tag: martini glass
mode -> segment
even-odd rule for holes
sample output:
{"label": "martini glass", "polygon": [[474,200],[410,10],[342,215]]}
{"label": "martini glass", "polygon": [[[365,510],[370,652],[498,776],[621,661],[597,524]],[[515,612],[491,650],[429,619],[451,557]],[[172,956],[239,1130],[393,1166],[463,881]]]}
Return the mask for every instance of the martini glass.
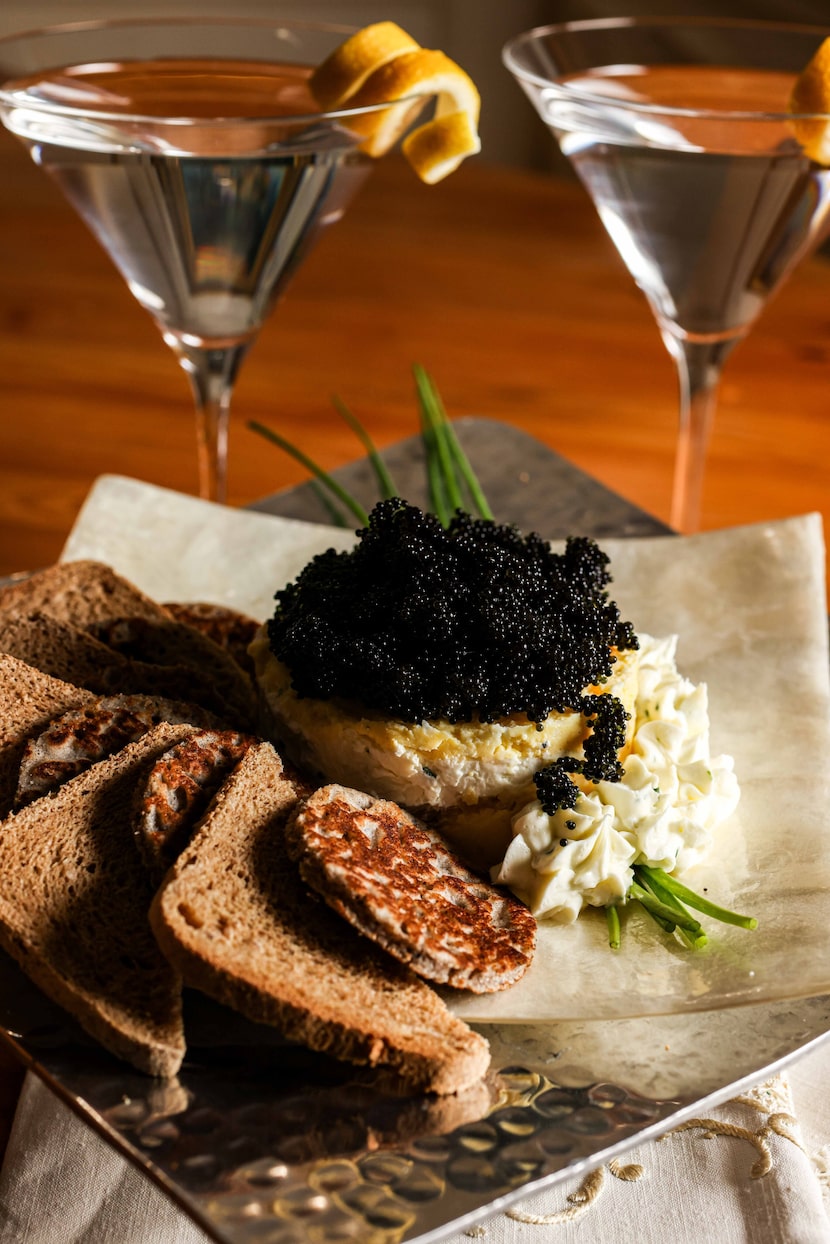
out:
{"label": "martini glass", "polygon": [[653,311],[664,343],[677,366],[680,383],[680,423],[670,522],[679,531],[694,531],[699,523],[705,457],[722,365],[734,346],[744,338],[766,302],[802,258],[812,252],[825,232],[830,204],[830,170],[813,163],[801,149],[787,104],[796,75],[807,65],[827,31],[784,24],[710,20],[620,18],[537,28],[509,42],[503,59],[561,145],[591,197],[608,232]]}
{"label": "martini glass", "polygon": [[[137,300],[152,316],[190,379],[196,406],[200,494],[212,500],[225,499],[229,405],[236,374],[263,321],[322,229],[340,217],[371,166],[360,150],[362,126],[386,106],[320,112],[308,87],[309,72],[352,32],[350,28],[281,20],[262,21],[150,19],[87,23],[45,29],[0,39],[0,118],[25,143],[36,163],[48,171],[109,253]],[[402,123],[424,104],[424,98],[401,103]]]}

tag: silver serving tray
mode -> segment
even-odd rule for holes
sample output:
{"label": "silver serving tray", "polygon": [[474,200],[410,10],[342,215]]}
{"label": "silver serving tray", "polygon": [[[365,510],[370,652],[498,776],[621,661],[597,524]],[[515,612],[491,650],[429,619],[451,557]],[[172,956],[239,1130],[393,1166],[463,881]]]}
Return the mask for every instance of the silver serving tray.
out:
{"label": "silver serving tray", "polygon": [[[380,1074],[360,1071],[284,1043],[271,1031],[247,1022],[197,994],[185,995],[188,1058],[172,1083],[150,1081],[100,1050],[20,973],[13,961],[0,955],[0,1038],[91,1126],[161,1186],[212,1239],[229,1244],[373,1244],[377,1241],[431,1241],[474,1224],[523,1197],[571,1179],[717,1104],[783,1066],[830,1035],[830,997],[656,1018],[483,1027],[493,1052],[493,1070],[485,1084],[451,1100],[406,1096]],[[595,536],[668,534],[668,529],[514,429],[482,420],[461,420],[456,428],[499,518],[554,539],[574,531]],[[419,442],[411,439],[384,454],[408,499],[424,503]],[[306,486],[261,501],[255,509],[316,521],[326,519],[315,493]],[[366,503],[373,498],[370,469],[361,461],[336,473]],[[585,986],[601,989],[601,977]]]}

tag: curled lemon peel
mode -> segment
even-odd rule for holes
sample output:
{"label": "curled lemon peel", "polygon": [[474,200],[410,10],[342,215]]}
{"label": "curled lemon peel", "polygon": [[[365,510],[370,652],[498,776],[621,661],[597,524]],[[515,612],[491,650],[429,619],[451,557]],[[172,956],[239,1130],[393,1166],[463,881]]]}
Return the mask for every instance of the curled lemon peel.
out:
{"label": "curled lemon peel", "polygon": [[[368,26],[345,41],[313,74],[309,85],[322,108],[375,109],[349,118],[349,128],[362,137],[361,149],[373,158],[383,155],[402,136],[428,97],[436,98],[434,118],[412,129],[401,149],[420,179],[432,185],[453,171],[468,156],[481,150],[477,129],[481,96],[469,76],[443,52],[422,48],[393,22],[383,22]],[[377,107],[390,101],[388,108]]]}
{"label": "curled lemon peel", "polygon": [[792,128],[797,140],[809,158],[818,164],[830,165],[830,38],[826,38],[796,80],[789,101],[789,111],[794,114]]}
{"label": "curled lemon peel", "polygon": [[406,158],[421,179],[428,184],[434,184],[453,172],[468,155],[477,153],[480,149],[480,140],[467,112],[459,111],[439,117],[416,128],[403,142],[402,149]]}
{"label": "curled lemon peel", "polygon": [[344,105],[378,67],[404,52],[416,50],[420,45],[394,22],[384,21],[363,28],[337,47],[315,70],[310,79],[310,87],[317,102],[325,111]]}

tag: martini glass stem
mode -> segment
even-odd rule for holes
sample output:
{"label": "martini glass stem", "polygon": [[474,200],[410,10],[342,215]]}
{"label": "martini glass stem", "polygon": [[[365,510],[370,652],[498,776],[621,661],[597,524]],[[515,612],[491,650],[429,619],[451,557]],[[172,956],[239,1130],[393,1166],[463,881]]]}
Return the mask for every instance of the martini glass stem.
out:
{"label": "martini glass stem", "polygon": [[680,390],[679,432],[677,445],[671,507],[670,524],[677,531],[688,534],[699,529],[705,463],[723,364],[737,339],[684,339],[664,330],[664,341],[676,364]]}
{"label": "martini glass stem", "polygon": [[201,347],[187,346],[176,340],[170,342],[190,382],[194,398],[196,415],[199,494],[203,499],[224,503],[227,495],[227,461],[230,402],[237,374],[250,342],[219,347]]}

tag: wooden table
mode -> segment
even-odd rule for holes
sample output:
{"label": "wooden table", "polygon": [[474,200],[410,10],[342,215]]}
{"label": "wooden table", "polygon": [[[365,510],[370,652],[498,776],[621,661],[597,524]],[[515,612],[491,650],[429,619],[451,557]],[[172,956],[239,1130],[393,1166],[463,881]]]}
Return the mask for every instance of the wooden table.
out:
{"label": "wooden table", "polygon": [[[619,261],[578,184],[473,162],[438,187],[423,187],[397,158],[381,162],[348,216],[324,237],[263,330],[242,369],[235,398],[231,439],[230,502],[239,505],[300,480],[304,471],[245,427],[248,418],[270,422],[329,467],[359,456],[359,446],[331,408],[330,395],[338,392],[364,420],[381,446],[414,432],[415,410],[409,366],[419,360],[433,372],[451,415],[480,414],[520,426],[656,516],[667,520],[676,417],[676,379],[648,308]],[[0,574],[53,561],[90,485],[101,472],[124,473],[188,492],[196,487],[193,419],[186,379],[103,252],[49,180],[7,134],[0,135],[0,357],[4,412],[0,424]],[[817,509],[830,516],[827,481],[830,314],[830,267],[821,258],[804,263],[727,365],[707,476],[703,525],[710,528]]]}

